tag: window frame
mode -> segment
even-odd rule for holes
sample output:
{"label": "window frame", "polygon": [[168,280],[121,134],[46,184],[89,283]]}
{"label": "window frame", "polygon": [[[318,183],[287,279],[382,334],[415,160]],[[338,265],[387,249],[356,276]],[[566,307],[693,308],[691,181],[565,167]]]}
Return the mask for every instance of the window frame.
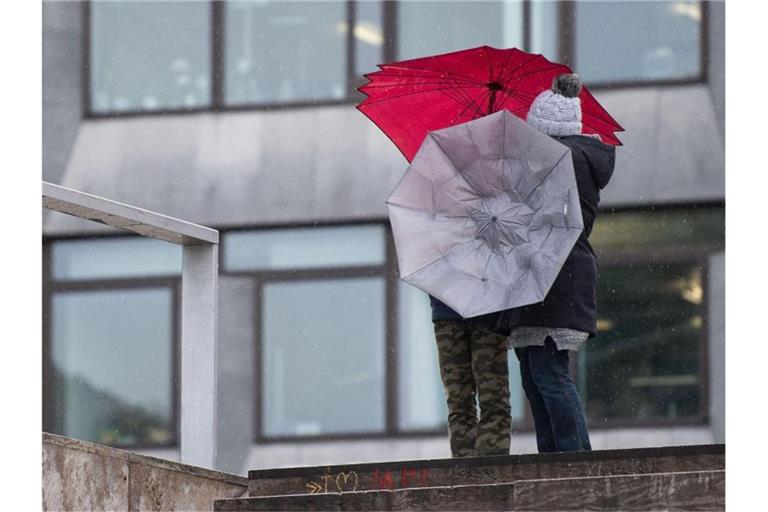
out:
{"label": "window frame", "polygon": [[[210,106],[178,109],[136,110],[113,112],[94,112],[92,108],[90,76],[91,42],[91,0],[87,0],[82,3],[82,42],[83,55],[81,71],[83,119],[110,119],[127,117],[158,116],[254,111],[277,111],[332,106],[355,105],[364,99],[364,95],[355,89],[367,80],[354,74],[355,62],[355,45],[353,31],[348,29],[346,40],[346,61],[347,89],[345,98],[339,99],[252,103],[238,105],[225,105],[223,87],[224,74],[225,6],[223,1],[210,1],[211,39],[209,45],[211,54],[210,73],[211,101]],[[709,80],[708,60],[710,51],[709,30],[709,1],[700,0],[701,13],[699,76],[682,79],[613,81],[595,82],[589,85],[591,90],[617,89],[706,84]],[[577,34],[571,28],[575,25],[576,3],[569,1],[557,0],[558,15],[556,22],[560,36],[557,42],[557,61],[574,68],[576,41]],[[397,60],[398,38],[398,1],[382,0],[382,28],[384,39],[382,50],[382,62],[390,62]],[[521,0],[523,15],[523,50],[531,51],[531,0]],[[357,0],[341,0],[346,2],[347,21],[348,27],[354,27]],[[561,37],[564,33],[571,37]]]}
{"label": "window frame", "polygon": [[[613,418],[597,423],[589,421],[588,411],[584,409],[589,430],[612,429],[627,427],[654,427],[658,428],[688,426],[704,426],[709,424],[709,383],[710,373],[708,361],[709,351],[708,343],[709,337],[709,311],[710,299],[707,285],[710,275],[708,259],[709,254],[703,255],[694,251],[683,251],[677,254],[670,253],[664,254],[660,257],[644,254],[637,256],[602,254],[600,265],[603,269],[624,267],[630,264],[642,265],[651,263],[656,264],[688,264],[698,266],[702,271],[702,281],[703,295],[702,302],[698,307],[698,311],[702,319],[702,327],[699,332],[698,347],[698,371],[699,413],[694,415],[680,416],[675,418],[653,417],[645,419],[633,418]],[[578,382],[580,375],[576,356],[570,359],[570,368],[574,382]]]}
{"label": "window frame", "polygon": [[[311,227],[346,227],[366,225],[383,227],[385,239],[385,259],[382,264],[350,267],[323,267],[295,270],[228,270],[222,265],[220,271],[222,276],[247,278],[253,287],[254,313],[251,324],[254,352],[252,394],[254,406],[252,421],[253,431],[251,441],[259,445],[265,445],[291,442],[306,443],[348,440],[375,440],[431,438],[448,435],[447,425],[431,429],[409,429],[399,427],[399,414],[400,384],[398,359],[400,340],[398,309],[399,304],[398,287],[399,275],[393,235],[388,219],[370,218],[353,221],[326,221],[310,223],[284,223],[241,226],[222,230],[222,243],[220,249],[221,262],[226,261],[224,253],[228,250],[226,234],[247,231],[251,232],[278,229],[299,229]],[[290,435],[268,436],[263,433],[263,401],[261,393],[264,382],[261,331],[262,292],[264,284],[319,279],[347,279],[357,277],[383,277],[385,285],[385,359],[384,378],[385,404],[385,428],[379,433],[332,433],[316,435]],[[512,423],[514,432],[533,432],[533,421],[529,407],[525,407],[522,421]]]}
{"label": "window frame", "polygon": [[[709,83],[708,61],[710,48],[709,33],[709,0],[699,0],[701,15],[699,37],[699,75],[677,79],[649,79],[627,80],[614,80],[590,82],[589,90],[614,90],[634,88],[696,85]],[[577,13],[577,0],[568,1],[558,0],[558,58],[560,62],[578,71],[578,62],[576,58],[577,34],[575,29]]]}
{"label": "window frame", "polygon": [[52,246],[57,242],[77,240],[87,241],[101,239],[138,238],[134,235],[112,234],[90,234],[86,235],[44,236],[42,249],[43,265],[42,319],[43,328],[42,337],[42,424],[44,432],[53,432],[56,427],[51,401],[54,393],[50,377],[52,373],[52,301],[56,293],[71,293],[95,291],[143,290],[165,289],[171,291],[171,368],[170,377],[171,407],[170,411],[172,439],[166,443],[138,443],[113,445],[117,448],[131,450],[158,449],[179,449],[180,391],[181,291],[181,275],[168,274],[149,277],[129,277],[63,280],[54,280],[52,272],[53,265]]}
{"label": "window frame", "polygon": [[[251,423],[254,431],[251,441],[260,445],[293,442],[304,443],[351,440],[417,439],[447,435],[447,426],[430,429],[399,428],[399,408],[400,386],[398,356],[400,341],[398,307],[398,267],[391,227],[386,218],[369,218],[350,221],[330,221],[249,225],[222,229],[223,235],[219,261],[226,262],[224,254],[227,249],[226,234],[234,232],[316,227],[341,227],[367,225],[384,227],[385,259],[382,264],[350,267],[326,267],[297,270],[229,271],[222,265],[220,271],[222,276],[247,278],[254,287],[254,315],[251,321],[254,352],[254,377],[251,390],[254,407]],[[261,394],[263,382],[260,324],[263,285],[270,282],[287,282],[298,280],[335,278],[343,279],[376,276],[385,278],[385,304],[385,429],[377,433],[265,436],[262,429],[263,405]],[[701,266],[704,296],[700,309],[703,322],[699,338],[699,373],[700,411],[698,415],[674,418],[614,419],[587,426],[596,431],[623,428],[658,428],[687,426],[704,427],[710,422],[709,320],[709,252],[677,249],[666,253],[654,251],[632,255],[603,252],[599,254],[601,267],[621,266],[630,263],[691,263]],[[51,396],[46,369],[50,368],[51,326],[50,304],[53,293],[63,288],[102,289],[120,288],[127,284],[133,287],[151,287],[156,282],[175,284],[173,290],[175,302],[173,324],[174,350],[177,355],[180,332],[178,296],[181,284],[179,276],[161,276],[149,278],[103,279],[84,281],[84,285],[67,283],[63,287],[51,279],[51,244],[57,241],[77,239],[112,238],[131,235],[68,235],[44,238],[43,249],[43,384],[44,398]],[[616,207],[601,207],[601,213],[653,212],[717,207],[724,208],[723,201],[696,204]],[[176,378],[173,418],[176,431],[173,445],[137,445],[126,448],[177,448],[179,383]],[[522,420],[512,424],[512,432],[530,434],[535,430],[530,408],[526,403]],[[50,432],[51,413],[48,401],[43,399],[43,428]],[[577,357],[570,357],[571,374],[577,383],[579,376]],[[173,375],[178,378],[179,360],[175,356]]]}
{"label": "window frame", "polygon": [[[354,266],[328,266],[297,269],[263,270],[229,270],[222,264],[220,271],[222,276],[246,278],[253,287],[254,310],[251,322],[254,353],[253,369],[254,375],[251,390],[254,406],[252,419],[253,433],[251,441],[257,444],[266,444],[286,442],[313,442],[355,439],[381,439],[393,436],[397,425],[397,399],[396,378],[397,366],[396,354],[397,330],[396,259],[393,259],[394,247],[389,224],[378,220],[371,219],[348,222],[293,223],[249,226],[241,226],[224,231],[220,251],[220,261],[226,262],[225,253],[228,249],[227,234],[232,233],[331,227],[380,226],[384,228],[385,255],[383,263]],[[271,283],[283,283],[332,279],[341,281],[362,277],[378,277],[384,280],[385,327],[384,388],[384,427],[381,432],[359,433],[331,433],[316,435],[266,435],[264,431],[264,404],[262,393],[264,389],[263,354],[263,344],[261,330],[264,285]]]}
{"label": "window frame", "polygon": [[[237,105],[227,105],[224,96],[225,64],[224,60],[226,21],[226,6],[224,1],[209,1],[211,33],[209,42],[210,56],[210,105],[203,107],[173,109],[163,108],[152,110],[132,109],[134,110],[97,112],[93,110],[90,75],[91,55],[92,0],[86,0],[81,4],[83,22],[82,39],[83,58],[81,67],[82,97],[82,110],[84,119],[110,119],[128,117],[159,116],[250,111],[269,111],[345,105],[355,105],[365,97],[355,89],[365,83],[365,79],[354,74],[356,53],[353,30],[347,30],[345,45],[345,56],[346,86],[345,97],[340,99],[310,99],[287,102],[256,102]],[[397,2],[383,0],[381,4],[382,10],[382,27],[384,35],[384,43],[382,47],[382,62],[395,60],[393,55],[394,43],[392,33],[396,27]],[[347,27],[354,27],[356,16],[356,0],[340,0],[345,3]]]}
{"label": "window frame", "polygon": [[[710,335],[710,327],[709,323],[711,299],[709,293],[709,282],[711,275],[709,259],[712,254],[724,249],[724,239],[723,246],[704,252],[696,248],[675,248],[670,251],[660,252],[656,250],[637,252],[632,254],[609,251],[601,252],[596,248],[599,268],[621,267],[630,264],[690,264],[699,266],[702,270],[703,299],[699,309],[702,320],[698,343],[699,365],[699,389],[700,409],[698,414],[678,417],[673,419],[659,417],[646,419],[630,418],[617,418],[595,423],[587,422],[589,430],[614,430],[618,428],[664,428],[685,426],[704,427],[710,424],[710,394],[709,384],[711,373],[709,362],[710,349],[709,345]],[[723,200],[699,203],[616,207],[601,207],[598,217],[598,223],[601,214],[607,213],[616,214],[638,212],[650,214],[673,211],[689,211],[698,209],[725,208]],[[577,358],[572,356],[569,365],[574,382],[578,383],[580,375]]]}

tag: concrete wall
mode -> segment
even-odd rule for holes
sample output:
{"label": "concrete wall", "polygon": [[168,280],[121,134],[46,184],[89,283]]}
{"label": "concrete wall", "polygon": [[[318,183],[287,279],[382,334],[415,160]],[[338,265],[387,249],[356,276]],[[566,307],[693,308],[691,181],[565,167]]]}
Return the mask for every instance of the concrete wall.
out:
{"label": "concrete wall", "polygon": [[82,26],[82,4],[78,2],[57,2],[45,1],[42,7],[42,24],[43,28],[42,49],[43,80],[42,85],[42,101],[43,179],[59,184],[66,167],[78,130],[81,119],[82,88],[81,72],[83,55],[81,50]]}
{"label": "concrete wall", "polygon": [[725,134],[725,71],[726,67],[725,58],[725,1],[716,1],[708,3],[710,20],[709,27],[709,84],[713,103],[721,134]]}
{"label": "concrete wall", "polygon": [[[451,457],[447,435],[419,438],[309,442],[287,442],[256,445],[245,439],[240,451],[231,450],[220,458],[221,468],[232,473],[246,475],[248,470],[288,467],[445,458]],[[717,442],[716,426],[680,426],[674,427],[590,429],[590,440],[594,450],[712,444]],[[510,454],[537,453],[535,436],[533,432],[517,433],[512,434]],[[178,450],[142,450],[142,454],[172,460],[178,460]],[[239,434],[226,440],[231,444]]]}
{"label": "concrete wall", "polygon": [[[408,164],[385,135],[350,105],[276,112],[207,113],[203,114],[83,121],[60,184],[210,226],[221,227],[324,220],[386,219],[385,201]],[[626,145],[618,149],[615,177],[602,196],[604,206],[697,202],[724,199],[724,148],[711,96],[706,85],[600,91],[597,96],[628,131],[620,136]],[[51,217],[45,227],[49,234],[101,230],[102,226],[70,217]]]}
{"label": "concrete wall", "polygon": [[149,510],[158,511],[192,511],[213,510],[213,501],[217,499],[242,497],[247,495],[247,478],[175,463],[95,444],[43,433],[42,476],[43,511],[69,511],[92,510],[127,511]]}
{"label": "concrete wall", "polygon": [[725,370],[725,357],[726,353],[725,338],[725,253],[719,253],[709,257],[709,277],[707,294],[709,302],[708,329],[709,349],[708,357],[709,376],[709,418],[713,433],[713,443],[725,443],[725,419],[726,415],[725,392],[726,381]]}
{"label": "concrete wall", "polygon": [[[447,434],[441,437],[396,440],[301,443],[279,443],[252,447],[243,462],[243,475],[249,469],[261,469],[281,467],[422,459],[447,458],[451,456]],[[707,444],[713,443],[713,432],[708,426],[696,427],[597,429],[590,429],[590,440],[594,450]],[[535,434],[526,432],[512,434],[510,454],[537,453]]]}

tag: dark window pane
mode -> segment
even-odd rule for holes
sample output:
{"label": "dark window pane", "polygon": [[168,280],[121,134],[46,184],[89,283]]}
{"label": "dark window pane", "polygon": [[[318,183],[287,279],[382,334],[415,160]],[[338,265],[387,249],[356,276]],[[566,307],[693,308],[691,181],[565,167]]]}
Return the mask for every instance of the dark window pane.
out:
{"label": "dark window pane", "polygon": [[382,17],[382,9],[383,1],[357,1],[356,6],[356,16],[354,33],[355,49],[355,76],[360,77],[364,74],[377,70],[377,65],[382,63],[382,55],[384,40]]}
{"label": "dark window pane", "polygon": [[587,82],[650,80],[697,78],[700,74],[700,40],[702,9],[699,1],[581,1],[576,4],[576,68]]}
{"label": "dark window pane", "polygon": [[264,284],[263,290],[261,327],[262,373],[263,433],[268,436],[294,435],[305,436],[339,433],[382,432],[385,426],[384,412],[385,396],[384,378],[385,364],[385,284],[383,278],[358,278],[339,280],[320,280]]}
{"label": "dark window pane", "polygon": [[612,214],[605,212],[599,216],[590,238],[592,244],[600,256],[602,261],[607,258],[632,256],[639,253],[658,256],[668,254],[713,252],[724,248],[725,236],[725,208],[702,207],[656,212],[641,211]]}
{"label": "dark window pane", "polygon": [[649,419],[694,416],[701,412],[700,379],[705,377],[699,373],[700,343],[703,326],[703,268],[699,264],[682,263],[678,264],[643,264],[605,267],[601,268],[598,295],[599,307],[598,336],[588,342],[581,358],[585,373],[582,394],[590,421],[595,426],[608,419]]}
{"label": "dark window pane", "polygon": [[705,335],[705,257],[724,248],[724,207],[700,207],[675,210],[601,213],[590,239],[599,257],[598,311],[598,333],[578,354],[578,385],[592,425],[613,419],[648,420],[696,416],[703,412],[701,361],[701,344]]}
{"label": "dark window pane", "polygon": [[52,298],[52,392],[48,406],[53,415],[56,434],[110,445],[167,444],[174,441],[172,414],[173,391],[172,380],[172,294],[170,289],[57,292]]}
{"label": "dark window pane", "polygon": [[295,2],[259,1],[255,2],[226,2],[225,100],[228,105],[273,102],[291,102],[316,99],[340,99],[346,97],[346,1]]}
{"label": "dark window pane", "polygon": [[90,36],[90,63],[91,109],[95,112],[110,112],[205,107],[210,105],[210,3],[202,1],[182,2],[167,2],[101,1],[88,3],[91,13]]}
{"label": "dark window pane", "polygon": [[522,47],[522,2],[504,2],[430,1],[410,0],[400,2],[398,9],[398,60],[407,59],[465,49],[485,45],[501,48]]}

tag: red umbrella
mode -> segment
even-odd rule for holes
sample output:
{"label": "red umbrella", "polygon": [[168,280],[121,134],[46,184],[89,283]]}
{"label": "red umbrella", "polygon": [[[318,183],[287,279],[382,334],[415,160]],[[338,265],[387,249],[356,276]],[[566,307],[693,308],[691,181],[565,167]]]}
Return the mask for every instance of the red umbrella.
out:
{"label": "red umbrella", "polygon": [[[397,146],[410,163],[428,132],[459,124],[505,109],[524,119],[532,102],[539,93],[550,88],[553,80],[559,74],[572,72],[568,66],[551,62],[541,55],[528,53],[515,48],[503,49],[482,46],[477,48],[379,65],[380,70],[364,75],[370,81],[357,89],[368,97],[356,107],[377,125]],[[623,130],[584,86],[579,95],[581,101],[583,134],[599,134],[604,142],[616,145],[622,145],[614,133]]]}

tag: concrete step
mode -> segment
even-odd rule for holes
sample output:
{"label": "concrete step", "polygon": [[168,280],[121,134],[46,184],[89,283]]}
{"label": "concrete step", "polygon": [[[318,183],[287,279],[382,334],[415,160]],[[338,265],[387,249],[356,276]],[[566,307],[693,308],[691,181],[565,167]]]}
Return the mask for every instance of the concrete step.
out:
{"label": "concrete step", "polygon": [[219,512],[294,511],[342,510],[349,511],[378,510],[397,511],[413,510],[434,511],[478,511],[609,510],[613,511],[658,510],[682,510],[689,511],[725,509],[725,470],[710,470],[706,471],[663,472],[656,473],[522,480],[509,483],[481,484],[315,494],[257,497],[217,500],[214,504],[214,510]]}
{"label": "concrete step", "polygon": [[698,471],[725,470],[725,445],[713,445],[702,445],[560,453],[515,455],[453,459],[418,460],[361,464],[254,470],[249,472],[249,496],[340,493],[426,487],[445,487],[505,483],[526,480]]}

